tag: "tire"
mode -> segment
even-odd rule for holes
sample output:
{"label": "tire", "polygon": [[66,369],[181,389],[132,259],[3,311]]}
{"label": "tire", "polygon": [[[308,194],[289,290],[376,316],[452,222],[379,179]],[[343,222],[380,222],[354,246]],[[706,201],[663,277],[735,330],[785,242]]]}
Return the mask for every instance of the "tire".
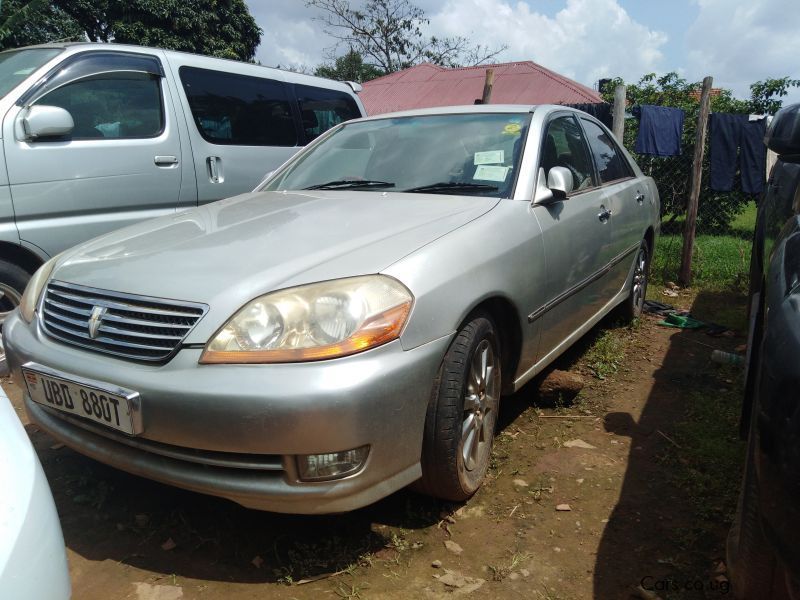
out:
{"label": "tire", "polygon": [[735,515],[726,544],[726,560],[735,598],[741,600],[771,599],[780,600],[789,598],[784,575],[771,548],[762,531],[758,503],[758,490],[756,478],[754,457],[755,451],[754,432],[755,426],[751,422],[742,486]]}
{"label": "tire", "polygon": [[488,316],[478,312],[461,328],[447,351],[434,384],[426,416],[421,462],[423,475],[415,487],[421,492],[449,501],[463,501],[473,495],[481,485],[488,470],[498,413],[501,387],[500,345],[494,324]]}
{"label": "tire", "polygon": [[25,288],[31,276],[28,272],[14,264],[0,260],[0,376],[4,376],[8,374],[8,370],[4,348],[2,344],[2,324],[9,313],[18,306]]}
{"label": "tire", "polygon": [[640,317],[643,309],[643,305],[646,295],[649,276],[650,260],[650,254],[648,244],[646,240],[642,240],[636,255],[630,291],[629,295],[620,306],[619,313],[624,320],[629,322]]}
{"label": "tire", "polygon": [[31,276],[27,271],[16,265],[6,261],[0,260],[0,325],[9,313],[18,306],[22,295],[27,284]]}

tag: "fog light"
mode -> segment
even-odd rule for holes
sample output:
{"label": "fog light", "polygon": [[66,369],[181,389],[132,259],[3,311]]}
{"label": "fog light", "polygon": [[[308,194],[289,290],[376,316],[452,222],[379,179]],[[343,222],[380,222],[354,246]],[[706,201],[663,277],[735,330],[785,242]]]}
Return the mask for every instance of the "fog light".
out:
{"label": "fog light", "polygon": [[369,446],[363,446],[355,449],[334,453],[309,455],[297,457],[299,477],[302,481],[316,481],[336,479],[345,477],[358,471],[365,462],[369,452]]}

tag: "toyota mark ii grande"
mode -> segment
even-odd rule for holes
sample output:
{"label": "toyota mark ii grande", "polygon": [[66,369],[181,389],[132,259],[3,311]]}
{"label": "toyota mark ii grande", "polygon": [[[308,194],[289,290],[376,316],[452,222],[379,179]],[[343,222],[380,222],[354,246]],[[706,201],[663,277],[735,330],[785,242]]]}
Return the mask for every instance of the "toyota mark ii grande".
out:
{"label": "toyota mark ii grande", "polygon": [[4,343],[15,382],[24,389],[29,418],[74,450],[132,473],[265,510],[300,513],[340,512],[367,505],[413,482],[423,492],[457,502],[478,490],[488,466],[501,395],[520,388],[615,307],[633,318],[641,311],[659,214],[658,190],[598,121],[581,112],[557,106],[498,106],[444,107],[356,120],[337,126],[299,153],[250,193],[110,233],[57,256],[35,274],[18,308],[4,324]]}

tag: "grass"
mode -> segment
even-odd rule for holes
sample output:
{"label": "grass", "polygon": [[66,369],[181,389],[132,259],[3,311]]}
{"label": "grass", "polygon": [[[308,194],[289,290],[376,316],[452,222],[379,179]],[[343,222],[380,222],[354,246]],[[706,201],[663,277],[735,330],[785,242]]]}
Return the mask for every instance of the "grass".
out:
{"label": "grass", "polygon": [[[741,290],[745,289],[749,271],[751,244],[750,240],[731,235],[698,235],[695,240],[692,265],[692,285],[703,289],[716,290],[733,288]],[[651,271],[654,281],[673,282],[677,281],[680,267],[683,241],[681,235],[662,235],[657,241]]]}
{"label": "grass", "polygon": [[[756,218],[756,205],[751,203],[732,222],[728,231],[723,234],[700,234],[696,236],[694,245],[692,271],[692,282],[694,286],[710,290],[734,289],[742,291],[746,289],[749,267],[752,235]],[[664,234],[657,240],[651,272],[655,281],[677,281],[680,266],[683,241],[681,234]]]}
{"label": "grass", "polygon": [[625,357],[624,344],[624,340],[617,330],[612,329],[602,331],[586,354],[585,359],[587,366],[597,378],[603,380],[617,372]]}

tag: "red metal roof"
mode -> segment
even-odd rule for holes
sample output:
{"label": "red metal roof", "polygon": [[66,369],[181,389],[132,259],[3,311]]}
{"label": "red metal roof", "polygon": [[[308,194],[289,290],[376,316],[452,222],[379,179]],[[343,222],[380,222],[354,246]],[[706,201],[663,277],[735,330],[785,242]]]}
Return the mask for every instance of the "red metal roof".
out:
{"label": "red metal roof", "polygon": [[475,99],[481,99],[487,68],[494,68],[494,81],[491,104],[569,104],[602,102],[599,92],[547,69],[531,61],[518,62],[449,69],[425,63],[366,82],[359,95],[369,115],[427,107],[473,104]]}

